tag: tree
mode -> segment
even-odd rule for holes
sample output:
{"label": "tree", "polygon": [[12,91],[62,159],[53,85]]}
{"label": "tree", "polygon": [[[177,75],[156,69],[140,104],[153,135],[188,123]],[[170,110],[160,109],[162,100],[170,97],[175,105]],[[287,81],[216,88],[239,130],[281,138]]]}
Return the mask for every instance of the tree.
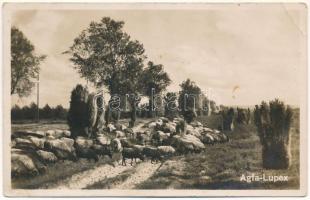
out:
{"label": "tree", "polygon": [[22,111],[21,113],[21,109],[18,105],[14,105],[11,110],[11,118],[12,122],[14,120],[19,120],[24,118]]}
{"label": "tree", "polygon": [[42,108],[42,118],[47,119],[52,119],[53,117],[53,111],[51,107],[47,104]]}
{"label": "tree", "polygon": [[55,119],[66,119],[67,113],[66,109],[64,109],[62,105],[57,105],[53,110],[54,114],[53,114]]}
{"label": "tree", "polygon": [[68,112],[68,116],[67,118],[69,127],[73,137],[82,136],[89,136],[88,130],[89,124],[89,109],[87,104],[88,100],[88,90],[81,85],[79,84],[72,90],[71,94],[70,107]]}
{"label": "tree", "polygon": [[185,80],[187,81],[182,82],[182,84],[180,84],[181,90],[179,93],[179,100],[178,98],[179,104],[179,108],[185,120],[189,123],[193,121],[195,117],[197,117],[196,109],[199,107],[199,99],[201,94],[201,90],[194,82],[189,79]]}
{"label": "tree", "polygon": [[228,108],[224,107],[226,108],[222,108],[221,112],[220,112],[222,116],[223,121],[222,122],[222,130],[232,131],[234,128],[234,119],[235,113],[233,108]]}
{"label": "tree", "polygon": [[16,94],[20,97],[28,96],[31,92],[34,85],[34,80],[38,78],[40,68],[39,67],[40,63],[47,57],[44,55],[36,55],[34,51],[35,51],[35,47],[31,43],[24,35],[20,30],[13,26],[11,29],[11,95]]}
{"label": "tree", "polygon": [[178,116],[178,112],[177,99],[177,94],[173,92],[169,92],[165,95],[164,99],[165,103],[165,117],[172,121],[174,118]]}
{"label": "tree", "polygon": [[[93,83],[97,87],[106,86],[111,96],[111,100],[114,95],[124,95],[124,89],[130,88],[133,91],[126,91],[127,92],[132,92],[136,93],[137,83],[136,79],[140,76],[142,64],[145,58],[143,45],[138,40],[132,40],[128,34],[123,31],[124,21],[116,21],[108,17],[104,17],[98,22],[91,22],[88,28],[82,31],[82,33],[75,39],[73,44],[67,52],[71,55],[70,59],[82,77]],[[110,112],[109,105],[107,111]],[[109,116],[105,118],[108,120]]]}
{"label": "tree", "polygon": [[33,101],[30,105],[29,110],[30,108],[29,113],[29,118],[27,119],[35,120],[37,117],[38,107]]}
{"label": "tree", "polygon": [[156,96],[154,95],[158,95],[160,96],[161,94],[167,87],[171,82],[171,80],[168,75],[164,70],[163,65],[160,64],[156,65],[152,62],[148,62],[148,65],[144,71],[143,74],[141,82],[143,82],[144,87],[143,88],[143,92],[149,99],[149,113],[150,117],[154,117],[154,110],[155,112],[154,104],[158,103],[154,97]]}

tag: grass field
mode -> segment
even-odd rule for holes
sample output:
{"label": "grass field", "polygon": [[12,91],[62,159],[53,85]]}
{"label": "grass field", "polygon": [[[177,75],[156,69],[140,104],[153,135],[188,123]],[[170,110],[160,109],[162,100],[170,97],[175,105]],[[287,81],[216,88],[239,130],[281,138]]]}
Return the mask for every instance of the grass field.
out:
{"label": "grass field", "polygon": [[[176,156],[162,163],[161,167],[147,180],[139,184],[136,188],[141,189],[167,189],[171,188],[178,189],[299,189],[299,113],[295,110],[293,125],[291,129],[291,142],[292,164],[290,168],[286,170],[265,170],[262,168],[261,147],[254,124],[237,126],[233,132],[226,133],[231,139],[228,143],[212,145],[208,145],[205,152],[197,154],[189,154],[180,156]],[[57,163],[50,166],[45,174],[31,178],[23,178],[12,180],[12,186],[15,188],[45,188],[61,179],[68,177],[79,172],[94,168],[107,163],[113,163],[107,158],[102,158],[98,163],[90,162],[82,158],[77,162],[66,161]],[[288,182],[254,182],[248,183],[239,179],[243,175],[252,175],[253,172],[256,175],[285,175],[289,176]],[[125,181],[129,176],[133,170],[128,170],[121,174],[117,177],[99,182],[86,189],[93,189],[108,188],[109,184]],[[13,125],[11,129],[16,130],[32,129],[36,126],[39,129],[43,130],[59,128],[60,129],[67,128],[67,124],[42,124],[38,127],[35,125]],[[203,117],[198,120],[211,126],[216,126],[216,124],[212,124],[213,119]]]}
{"label": "grass field", "polygon": [[[291,144],[292,164],[290,168],[286,170],[266,170],[262,168],[261,147],[255,126],[253,124],[236,127],[234,131],[225,133],[232,139],[228,143],[211,146],[207,146],[205,152],[198,154],[190,154],[183,156],[175,157],[170,160],[165,162],[155,175],[145,182],[140,185],[139,189],[163,189],[167,188],[182,189],[299,189],[299,112],[295,110],[293,125],[291,129]],[[278,176],[289,176],[288,182],[253,182],[249,183],[239,180],[242,175],[251,175],[253,172],[255,175]],[[202,118],[198,119],[203,123],[213,123],[214,117],[212,119]]]}

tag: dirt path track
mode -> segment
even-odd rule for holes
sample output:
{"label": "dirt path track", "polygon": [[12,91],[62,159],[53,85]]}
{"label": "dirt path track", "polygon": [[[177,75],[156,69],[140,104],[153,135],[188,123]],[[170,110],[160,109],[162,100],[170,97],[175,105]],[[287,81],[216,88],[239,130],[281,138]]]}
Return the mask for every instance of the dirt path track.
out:
{"label": "dirt path track", "polygon": [[[160,166],[161,163],[153,164],[149,161],[147,162],[140,162],[132,166],[128,163],[126,167],[114,162],[115,167],[111,165],[105,164],[94,169],[87,170],[76,174],[68,178],[59,181],[49,187],[51,189],[81,189],[86,188],[92,185],[105,180],[114,178],[123,174],[130,170],[133,172],[122,182],[114,184],[112,182],[111,188],[120,189],[130,189],[134,188],[139,184],[146,180],[153,175]],[[139,124],[138,126],[134,127],[134,131],[138,131],[144,124]]]}

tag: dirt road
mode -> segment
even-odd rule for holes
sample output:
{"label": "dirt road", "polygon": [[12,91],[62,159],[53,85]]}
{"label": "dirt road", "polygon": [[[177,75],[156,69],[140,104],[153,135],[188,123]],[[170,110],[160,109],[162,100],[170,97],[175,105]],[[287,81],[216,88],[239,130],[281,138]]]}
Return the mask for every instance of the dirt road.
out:
{"label": "dirt road", "polygon": [[[68,178],[59,181],[53,184],[48,187],[50,189],[77,189],[90,188],[94,185],[103,182],[107,180],[117,180],[119,181],[112,181],[106,184],[108,188],[123,189],[133,189],[138,185],[145,181],[155,173],[160,167],[160,163],[155,164],[151,164],[150,160],[145,162],[134,163],[132,167],[128,162],[127,166],[123,166],[116,162],[113,164],[116,166],[105,164],[93,169],[88,170],[75,174]],[[134,127],[134,131],[138,131],[142,128],[143,124],[139,124],[138,126]],[[125,177],[120,182],[117,178],[120,177]]]}

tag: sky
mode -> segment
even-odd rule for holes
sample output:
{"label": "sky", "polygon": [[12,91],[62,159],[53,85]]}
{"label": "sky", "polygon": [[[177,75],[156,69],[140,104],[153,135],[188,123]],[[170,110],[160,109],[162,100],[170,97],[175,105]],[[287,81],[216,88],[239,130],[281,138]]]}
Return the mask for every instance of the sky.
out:
{"label": "sky", "polygon": [[[12,13],[11,20],[12,25],[17,26],[35,46],[37,54],[47,54],[47,59],[41,64],[40,81],[40,108],[46,104],[53,106],[60,104],[69,107],[70,91],[79,83],[86,85],[86,80],[81,78],[69,60],[69,56],[62,54],[73,44],[73,40],[93,21],[98,21],[103,17],[110,17],[115,20],[121,20],[125,22],[124,29],[132,38],[138,40],[143,44],[146,51],[147,61],[152,61],[157,64],[162,64],[172,80],[172,84],[168,87],[167,91],[178,91],[180,83],[188,78],[192,80],[207,94],[216,100],[218,104],[231,105],[252,105],[257,104],[264,100],[279,98],[289,104],[299,105],[304,83],[303,74],[307,66],[306,61],[306,7],[302,4],[225,4],[219,5],[218,4],[188,8],[175,9],[171,6],[164,9],[147,7],[141,8],[120,9],[101,7],[95,10],[67,9],[45,9],[17,10]],[[15,94],[12,98],[12,104],[24,105],[36,100],[36,88],[28,98],[18,98]]]}

